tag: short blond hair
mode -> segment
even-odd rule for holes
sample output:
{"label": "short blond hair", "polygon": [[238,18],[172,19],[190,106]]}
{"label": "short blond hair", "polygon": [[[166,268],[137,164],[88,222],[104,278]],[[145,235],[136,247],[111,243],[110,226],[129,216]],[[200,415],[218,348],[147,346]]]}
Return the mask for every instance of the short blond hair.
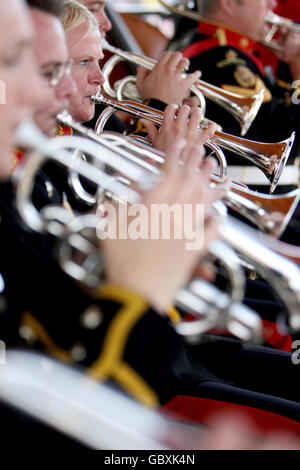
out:
{"label": "short blond hair", "polygon": [[64,29],[66,33],[76,28],[85,23],[87,23],[88,29],[84,37],[94,30],[98,30],[99,26],[95,18],[91,12],[83,5],[75,0],[65,0],[64,5],[64,9],[60,19]]}

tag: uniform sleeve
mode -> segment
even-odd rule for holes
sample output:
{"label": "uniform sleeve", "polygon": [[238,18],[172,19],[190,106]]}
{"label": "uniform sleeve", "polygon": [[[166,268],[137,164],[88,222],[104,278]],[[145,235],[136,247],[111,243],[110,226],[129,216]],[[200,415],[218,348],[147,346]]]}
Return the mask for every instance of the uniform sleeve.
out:
{"label": "uniform sleeve", "polygon": [[159,316],[147,303],[142,297],[122,287],[106,284],[91,296],[86,296],[86,305],[81,311],[74,306],[74,302],[70,301],[68,311],[63,312],[60,306],[51,315],[45,315],[45,311],[24,312],[21,319],[21,331],[25,332],[32,347],[46,352],[60,360],[70,364],[77,364],[85,369],[86,374],[98,381],[105,381],[112,382],[145,405],[154,407],[158,405],[170,379],[170,370],[175,357],[182,345],[182,341],[170,324],[167,318]]}
{"label": "uniform sleeve", "polygon": [[112,381],[145,404],[153,406],[158,405],[160,392],[164,387],[163,380],[167,381],[168,372],[174,351],[182,341],[167,319],[158,315],[143,298],[121,287],[106,285],[95,291],[85,291],[60,269],[53,254],[54,242],[44,235],[36,234],[22,228],[13,206],[10,188],[2,188],[0,204],[1,272],[5,281],[5,289],[4,294],[12,311],[17,313],[14,320],[18,328],[21,338],[31,347],[45,352],[66,363],[75,364],[84,368],[89,375],[100,381]]}

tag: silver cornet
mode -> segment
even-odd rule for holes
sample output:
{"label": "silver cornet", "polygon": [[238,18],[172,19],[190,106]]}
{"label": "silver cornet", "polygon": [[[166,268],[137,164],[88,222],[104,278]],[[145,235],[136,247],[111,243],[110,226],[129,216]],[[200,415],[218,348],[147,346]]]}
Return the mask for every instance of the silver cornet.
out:
{"label": "silver cornet", "polygon": [[300,24],[296,23],[291,20],[287,18],[281,17],[271,11],[266,15],[265,20],[271,27],[262,43],[275,51],[283,51],[283,46],[273,39],[276,34],[281,27],[293,33],[300,34]]}
{"label": "silver cornet", "polygon": [[[264,94],[264,90],[251,96],[246,97],[227,91],[199,79],[190,89],[199,98],[204,114],[205,112],[205,101],[201,95],[211,100],[234,116],[241,126],[241,135],[245,135],[255,118],[263,102]],[[148,57],[129,52],[126,52],[113,46],[104,39],[102,41],[102,49],[110,52],[114,54],[106,63],[103,68],[103,73],[106,77],[106,81],[103,86],[104,91],[111,97],[116,98],[119,92],[120,99],[120,87],[118,91],[113,90],[110,85],[110,74],[117,63],[121,60],[125,60],[150,70],[154,68],[156,61]],[[123,81],[123,86],[127,83]]]}
{"label": "silver cornet", "polygon": [[[32,204],[32,193],[36,174],[44,162],[50,159],[76,171],[81,175],[100,187],[110,197],[123,198],[125,195],[129,202],[138,202],[144,189],[154,186],[158,178],[113,151],[110,147],[103,145],[100,155],[99,145],[78,137],[62,137],[49,140],[25,126],[18,129],[17,144],[37,149],[23,169],[23,174],[19,181],[17,192],[17,208],[28,226],[36,230],[52,233],[67,242],[67,256],[61,255],[60,262],[62,267],[76,279],[89,282],[94,286],[99,284],[99,276],[103,271],[103,264],[99,263],[99,248],[83,236],[83,230],[97,227],[101,219],[92,215],[86,215],[73,219],[69,213],[65,215],[48,206],[40,215]],[[221,226],[221,236],[226,245],[235,249],[253,265],[268,280],[287,307],[291,328],[300,329],[300,270],[296,264],[278,254],[274,248],[281,249],[282,243],[258,233],[228,217]],[[220,306],[221,296],[215,295],[216,303],[204,302],[206,311],[200,310],[207,295],[212,302],[215,296],[205,293],[200,298],[199,281],[192,281],[190,287],[181,291],[175,299],[181,306],[185,305],[188,310],[197,313],[204,322],[205,327],[219,324],[223,317],[222,313],[227,312],[228,318],[227,325],[234,321],[234,328],[244,339],[260,333],[260,322],[251,310],[247,310],[248,317],[244,315],[245,307],[243,306],[240,318],[237,312],[238,304],[224,296]],[[93,164],[75,159],[69,149],[80,149],[82,152],[93,156]],[[70,247],[79,250],[86,260],[80,266],[70,257]],[[107,173],[106,168],[107,164],[112,171]],[[196,332],[202,331],[203,323]],[[130,182],[134,183],[131,188]]]}
{"label": "silver cornet", "polygon": [[[104,200],[108,199],[113,201],[135,203],[139,202],[143,191],[154,186],[160,177],[154,170],[150,172],[124,156],[124,148],[119,152],[110,146],[103,135],[103,146],[81,137],[65,136],[49,140],[30,126],[24,124],[19,130],[16,140],[19,145],[34,148],[34,152],[19,173],[17,185],[17,207],[23,219],[31,229],[44,233],[50,233],[60,239],[60,246],[57,251],[60,266],[69,276],[91,288],[99,286],[105,273],[105,267],[98,245],[96,234],[105,224],[105,218],[93,214],[73,215],[66,209],[61,206],[47,206],[38,212],[32,202],[32,194],[37,174],[44,163],[50,160],[75,171],[98,187]],[[181,326],[176,326],[181,334],[193,338],[218,325],[225,326],[242,339],[247,340],[260,337],[261,324],[257,315],[251,310],[239,303],[243,296],[243,278],[236,256],[228,246],[223,248],[218,243],[210,250],[216,257],[222,252],[223,262],[232,269],[231,279],[236,284],[232,286],[232,297],[201,280],[193,280],[186,288],[179,292],[173,302],[188,312],[193,312],[198,319],[191,334],[190,329],[180,331]],[[80,150],[83,154],[92,156],[93,164],[73,156],[72,150]]]}
{"label": "silver cornet", "polygon": [[[277,238],[281,236],[290,220],[299,201],[300,197],[300,190],[295,190],[285,195],[272,196],[251,191],[233,180],[231,188],[224,196],[223,201],[228,207],[237,212],[248,220],[261,230]],[[127,159],[128,158],[151,172],[155,170],[158,175],[164,162],[164,157],[161,153],[154,149],[137,142],[130,142],[129,139],[118,134],[110,133],[104,133],[105,139],[109,139],[111,149],[115,149],[118,153],[122,148]],[[65,126],[72,128],[74,133],[91,140],[96,143],[102,143],[102,137],[79,123],[74,121],[71,115],[66,111],[57,116],[58,122]],[[93,194],[85,190],[77,172],[70,171],[69,183],[75,195],[79,200],[88,205],[96,206],[100,195],[97,192]],[[226,160],[221,149],[217,148],[216,155],[219,161],[220,167],[220,175],[211,175],[212,184],[224,181],[226,174]],[[214,145],[210,147],[213,151],[217,146]],[[275,220],[273,215],[275,212],[277,216]],[[131,150],[129,154],[127,150]]]}
{"label": "silver cornet", "polygon": [[[284,168],[291,152],[295,137],[294,131],[289,138],[281,142],[275,143],[262,143],[245,139],[218,131],[216,131],[213,137],[207,143],[213,143],[220,147],[252,162],[263,172],[270,182],[270,193],[273,193],[278,183]],[[115,110],[121,111],[139,118],[147,119],[161,126],[163,119],[163,112],[133,101],[127,100],[120,102],[113,99],[109,99],[99,93],[91,99],[96,103],[102,103],[110,108],[104,111],[99,117],[96,126],[96,132],[99,133],[103,132],[106,123],[108,119]]]}

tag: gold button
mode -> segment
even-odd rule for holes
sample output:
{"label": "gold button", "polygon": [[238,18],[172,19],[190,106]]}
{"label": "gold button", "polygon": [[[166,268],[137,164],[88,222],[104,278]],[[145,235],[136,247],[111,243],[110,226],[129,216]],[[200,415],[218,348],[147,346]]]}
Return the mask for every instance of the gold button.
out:
{"label": "gold button", "polygon": [[73,360],[77,362],[81,362],[82,361],[86,358],[87,354],[85,347],[81,344],[75,344],[71,350],[71,355]]}
{"label": "gold button", "polygon": [[50,181],[46,180],[45,183],[45,185],[48,197],[51,198],[53,197],[54,191],[53,185],[52,185]]}
{"label": "gold button", "polygon": [[84,328],[92,330],[98,328],[101,323],[102,323],[103,319],[103,313],[101,309],[96,305],[93,305],[86,309],[81,316],[80,320],[81,324]]}
{"label": "gold button", "polygon": [[26,325],[24,325],[19,328],[19,333],[20,335],[27,343],[28,344],[32,345],[33,344],[37,341],[37,338],[35,333],[33,329],[30,327]]}
{"label": "gold button", "polygon": [[245,48],[247,48],[249,44],[249,40],[246,38],[242,38],[240,41],[240,47]]}

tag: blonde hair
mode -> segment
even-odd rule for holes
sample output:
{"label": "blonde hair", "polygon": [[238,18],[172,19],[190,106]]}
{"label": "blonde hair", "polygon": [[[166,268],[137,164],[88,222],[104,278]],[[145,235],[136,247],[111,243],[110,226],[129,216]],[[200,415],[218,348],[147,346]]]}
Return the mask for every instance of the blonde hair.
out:
{"label": "blonde hair", "polygon": [[95,18],[91,12],[83,5],[75,0],[65,0],[64,5],[64,9],[62,14],[60,18],[61,22],[66,33],[70,31],[75,29],[83,24],[87,23],[87,30],[79,42],[85,39],[91,32],[95,30],[99,30],[99,26]]}

